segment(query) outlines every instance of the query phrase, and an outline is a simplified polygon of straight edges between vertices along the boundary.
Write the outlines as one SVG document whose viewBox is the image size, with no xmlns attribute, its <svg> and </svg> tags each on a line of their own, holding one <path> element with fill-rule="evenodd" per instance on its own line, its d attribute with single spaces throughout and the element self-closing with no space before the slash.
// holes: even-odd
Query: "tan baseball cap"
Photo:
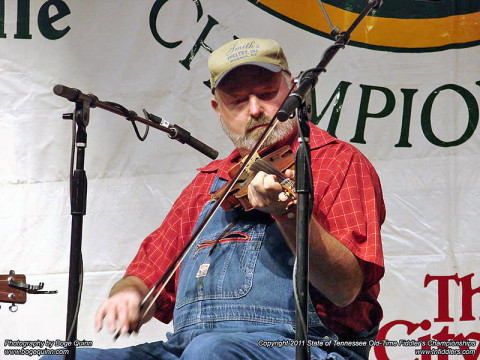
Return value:
<svg viewBox="0 0 480 360">
<path fill-rule="evenodd" d="M 288 66 L 287 60 L 282 49 L 276 41 L 268 39 L 246 38 L 241 38 L 228 43 L 215 50 L 210 56 L 208 62 L 208 66 L 210 73 L 210 81 L 212 90 L 216 88 L 224 77 L 231 71 L 236 68 L 243 65 L 253 65 L 260 66 L 273 72 L 277 72 L 284 70 L 290 74 Z"/>
</svg>

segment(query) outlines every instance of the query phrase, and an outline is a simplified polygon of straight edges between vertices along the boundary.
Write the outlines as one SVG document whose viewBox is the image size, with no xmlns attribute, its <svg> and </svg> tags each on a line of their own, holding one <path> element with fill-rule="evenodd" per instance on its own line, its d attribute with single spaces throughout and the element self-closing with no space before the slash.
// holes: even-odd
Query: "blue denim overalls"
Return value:
<svg viewBox="0 0 480 360">
<path fill-rule="evenodd" d="M 246 212 L 233 210 L 226 212 L 219 208 L 182 263 L 178 285 L 174 315 L 174 324 L 175 332 L 188 329 L 197 329 L 254 324 L 283 325 L 289 325 L 293 330 L 295 314 L 295 308 L 292 287 L 292 273 L 294 258 L 273 219 L 267 214 L 257 211 Z M 322 324 L 311 305 L 309 314 L 310 326 L 323 328 Z M 198 219 L 197 226 L 213 206 L 213 201 L 205 205 Z M 225 180 L 216 177 L 210 192 L 215 192 L 224 184 Z M 213 243 L 219 236 L 221 237 L 210 256 Z M 324 328 L 322 335 L 336 336 Z M 235 222 L 226 234 L 220 235 L 233 222 Z"/>
<path fill-rule="evenodd" d="M 180 272 L 174 314 L 174 324 L 175 334 L 201 334 L 207 332 L 251 332 L 267 330 L 271 333 L 294 339 L 295 307 L 292 283 L 292 272 L 295 258 L 271 216 L 262 212 L 254 210 L 248 212 L 234 210 L 226 212 L 219 208 L 183 261 Z M 337 339 L 336 335 L 324 327 L 310 301 L 309 308 L 309 331 L 310 339 Z M 213 206 L 213 201 L 205 205 L 200 215 L 196 227 L 200 223 Z M 226 182 L 217 176 L 209 193 L 213 193 Z M 212 251 L 215 240 L 219 241 Z"/>
<path fill-rule="evenodd" d="M 292 282 L 294 257 L 274 221 L 268 214 L 253 210 L 248 212 L 234 210 L 227 212 L 218 209 L 216 213 L 185 258 L 181 266 L 174 313 L 174 333 L 167 334 L 168 341 L 149 343 L 121 349 L 106 349 L 84 348 L 77 350 L 77 359 L 113 360 L 154 359 L 170 360 L 181 359 L 189 360 L 270 359 L 295 359 L 295 348 L 290 346 L 262 347 L 261 341 L 278 341 L 294 339 L 295 309 Z M 311 359 L 360 360 L 365 358 L 345 348 L 311 347 Z M 324 326 L 309 302 L 309 340 L 336 340 L 337 336 Z M 197 227 L 214 204 L 209 201 L 202 211 L 197 222 Z M 216 177 L 211 189 L 211 194 L 221 187 L 226 181 Z M 60 359 L 60 356 L 48 356 L 41 359 Z M 213 245 L 218 238 L 218 243 L 211 252 Z"/>
</svg>

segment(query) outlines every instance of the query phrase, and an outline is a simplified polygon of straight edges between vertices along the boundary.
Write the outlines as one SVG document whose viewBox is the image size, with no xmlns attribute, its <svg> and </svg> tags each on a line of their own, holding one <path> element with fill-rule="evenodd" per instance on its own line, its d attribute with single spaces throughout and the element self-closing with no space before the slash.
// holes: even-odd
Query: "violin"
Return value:
<svg viewBox="0 0 480 360">
<path fill-rule="evenodd" d="M 255 155 L 247 166 L 245 171 L 231 190 L 221 205 L 224 210 L 228 211 L 241 206 L 246 211 L 254 209 L 248 198 L 248 186 L 258 172 L 262 171 L 268 174 L 275 175 L 284 189 L 284 193 L 288 196 L 290 200 L 287 205 L 286 210 L 290 209 L 296 202 L 296 195 L 294 191 L 294 182 L 283 174 L 288 169 L 294 169 L 295 159 L 295 155 L 289 145 L 285 145 L 279 149 L 263 157 L 258 154 Z M 216 201 L 223 196 L 228 185 L 228 183 L 211 195 L 211 201 Z M 244 163 L 245 157 L 241 162 L 233 166 L 228 173 L 232 179 L 237 175 L 239 170 Z"/>
</svg>

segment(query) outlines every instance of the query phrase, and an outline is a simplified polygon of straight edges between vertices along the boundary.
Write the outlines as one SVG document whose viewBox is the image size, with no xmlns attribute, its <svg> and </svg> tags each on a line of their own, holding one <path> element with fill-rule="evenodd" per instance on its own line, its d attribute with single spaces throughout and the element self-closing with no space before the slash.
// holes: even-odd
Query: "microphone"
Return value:
<svg viewBox="0 0 480 360">
<path fill-rule="evenodd" d="M 99 101 L 97 97 L 93 95 L 88 95 L 83 93 L 77 89 L 58 84 L 59 85 L 55 85 L 53 90 L 56 95 L 66 98 L 70 101 L 75 102 L 79 101 L 83 102 L 85 101 L 90 102 L 90 106 L 94 107 L 96 102 Z"/>
<path fill-rule="evenodd" d="M 169 132 L 168 136 L 172 139 L 176 140 L 183 144 L 187 144 L 208 157 L 214 160 L 218 157 L 218 151 L 215 150 L 201 141 L 192 136 L 191 136 L 190 132 L 186 130 L 178 125 L 174 124 L 170 124 L 169 122 L 158 116 L 147 112 L 144 108 L 143 111 L 146 118 L 164 127 L 168 128 Z"/>
</svg>

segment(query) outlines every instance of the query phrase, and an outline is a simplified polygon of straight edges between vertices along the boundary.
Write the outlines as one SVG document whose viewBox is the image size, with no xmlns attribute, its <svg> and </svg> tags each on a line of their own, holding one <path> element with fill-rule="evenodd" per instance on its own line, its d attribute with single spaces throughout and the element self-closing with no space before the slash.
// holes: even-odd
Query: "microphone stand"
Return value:
<svg viewBox="0 0 480 360">
<path fill-rule="evenodd" d="M 310 193 L 313 189 L 308 188 L 310 170 L 310 149 L 307 142 L 310 132 L 308 124 L 309 119 L 308 112 L 312 110 L 306 105 L 302 108 L 306 98 L 316 84 L 321 73 L 326 71 L 326 67 L 340 49 L 344 48 L 350 40 L 350 35 L 368 13 L 373 9 L 381 6 L 382 0 L 369 0 L 366 6 L 346 31 L 337 35 L 335 43 L 326 49 L 319 64 L 315 68 L 305 71 L 301 76 L 297 89 L 290 94 L 280 108 L 277 114 L 278 120 L 285 121 L 293 114 L 296 109 L 300 109 L 299 114 L 300 129 L 305 140 L 300 141 L 295 164 L 295 184 L 298 195 L 297 204 L 297 226 L 296 235 L 297 257 L 297 270 L 295 276 L 296 293 L 298 294 L 298 303 L 296 307 L 296 316 L 295 321 L 297 342 L 300 346 L 296 347 L 296 360 L 310 359 L 310 353 L 308 343 L 308 288 L 309 284 L 308 275 L 308 225 L 310 217 Z"/>
<path fill-rule="evenodd" d="M 72 340 L 77 338 L 77 319 L 79 303 L 80 276 L 83 268 L 82 263 L 81 253 L 83 217 L 86 213 L 87 187 L 87 180 L 84 168 L 85 152 L 87 141 L 87 137 L 86 128 L 89 122 L 90 105 L 88 101 L 80 101 L 76 102 L 74 114 L 65 114 L 64 119 L 73 119 L 76 123 L 77 127 L 76 136 L 76 168 L 72 176 L 71 185 L 71 208 L 72 222 L 71 233 L 70 256 L 69 279 L 67 313 L 66 338 L 68 352 L 66 356 L 66 360 L 75 359 L 76 349 Z"/>
<path fill-rule="evenodd" d="M 309 265 L 308 238 L 308 229 L 312 208 L 313 184 L 311 180 L 310 158 L 311 154 L 311 150 L 309 144 L 310 132 L 310 128 L 308 123 L 311 119 L 312 109 L 311 105 L 304 102 L 297 111 L 297 116 L 299 124 L 299 145 L 297 149 L 295 163 L 295 191 L 297 195 L 296 239 L 296 267 L 294 283 L 298 297 L 296 301 L 295 326 L 296 330 L 295 337 L 298 345 L 296 348 L 296 359 L 310 359 L 310 349 L 307 344 L 308 336 L 308 304 L 309 290 L 308 269 Z"/>
<path fill-rule="evenodd" d="M 69 280 L 66 331 L 67 353 L 64 359 L 71 360 L 76 359 L 76 349 L 74 342 L 77 338 L 77 321 L 80 303 L 81 285 L 81 279 L 83 275 L 83 269 L 81 252 L 83 225 L 83 217 L 86 213 L 87 191 L 87 178 L 84 168 L 87 139 L 86 129 L 89 122 L 90 108 L 98 107 L 125 117 L 132 122 L 138 121 L 162 131 L 167 132 L 171 138 L 187 144 L 213 159 L 218 156 L 218 152 L 190 135 L 188 131 L 174 124 L 170 124 L 158 116 L 144 112 L 148 120 L 137 116 L 135 112 L 129 110 L 118 104 L 100 101 L 95 95 L 90 94 L 86 95 L 79 90 L 60 85 L 55 85 L 54 90 L 55 94 L 66 98 L 70 101 L 75 102 L 75 109 L 73 113 L 64 114 L 62 119 L 74 120 L 77 126 L 75 142 L 76 150 L 76 166 L 71 178 L 71 211 L 72 219 L 70 253 Z M 148 126 L 146 133 L 140 140 L 144 140 L 148 131 Z M 138 136 L 138 130 L 134 124 L 135 130 Z"/>
</svg>

